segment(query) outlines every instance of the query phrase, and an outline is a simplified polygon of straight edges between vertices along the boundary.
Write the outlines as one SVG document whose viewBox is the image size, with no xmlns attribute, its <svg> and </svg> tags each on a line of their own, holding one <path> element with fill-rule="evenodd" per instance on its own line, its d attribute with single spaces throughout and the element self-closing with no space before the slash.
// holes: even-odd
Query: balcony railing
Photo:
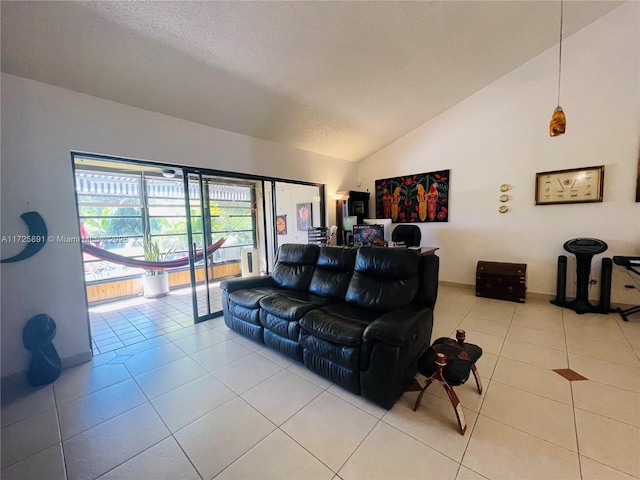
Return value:
<svg viewBox="0 0 640 480">
<path fill-rule="evenodd" d="M 120 279 L 89 283 L 86 288 L 88 304 L 93 304 L 140 295 L 143 294 L 141 277 Z M 241 270 L 239 261 L 233 261 L 209 266 L 209 280 L 219 280 L 240 275 Z M 170 288 L 175 288 L 189 286 L 191 282 L 189 269 L 183 269 L 181 270 L 168 272 Z M 200 283 L 204 282 L 205 276 L 204 267 L 196 267 L 196 282 Z"/>
</svg>

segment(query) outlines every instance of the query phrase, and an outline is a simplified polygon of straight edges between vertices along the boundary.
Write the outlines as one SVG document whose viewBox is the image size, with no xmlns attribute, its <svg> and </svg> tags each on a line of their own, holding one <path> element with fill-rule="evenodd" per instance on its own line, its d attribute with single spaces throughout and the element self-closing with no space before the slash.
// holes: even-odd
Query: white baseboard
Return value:
<svg viewBox="0 0 640 480">
<path fill-rule="evenodd" d="M 535 299 L 549 301 L 553 300 L 556 296 L 552 294 L 548 294 L 526 291 L 526 299 Z M 439 281 L 439 286 L 445 286 L 464 289 L 473 290 L 475 291 L 475 285 L 446 281 Z M 635 305 L 620 303 L 611 304 L 612 311 L 617 307 L 624 310 L 635 306 Z M 598 303 L 598 299 L 590 299 L 590 302 L 594 305 Z M 610 313 L 616 313 L 615 310 Z"/>
<path fill-rule="evenodd" d="M 63 370 L 69 368 L 91 361 L 93 356 L 91 350 L 89 350 L 84 352 L 68 357 L 61 359 L 62 365 Z"/>
<path fill-rule="evenodd" d="M 27 371 L 25 371 L 14 373 L 0 378 L 0 387 L 2 390 L 23 387 L 28 385 L 26 377 Z M 88 362 L 92 360 L 92 354 L 91 349 L 87 351 L 68 357 L 62 358 L 61 363 L 63 371 L 66 369 Z"/>
</svg>

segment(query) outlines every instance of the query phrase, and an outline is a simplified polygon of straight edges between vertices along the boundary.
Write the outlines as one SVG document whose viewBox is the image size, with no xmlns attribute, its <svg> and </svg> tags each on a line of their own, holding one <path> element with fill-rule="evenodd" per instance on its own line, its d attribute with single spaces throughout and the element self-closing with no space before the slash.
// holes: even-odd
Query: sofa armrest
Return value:
<svg viewBox="0 0 640 480">
<path fill-rule="evenodd" d="M 249 289 L 263 287 L 273 287 L 278 286 L 270 275 L 260 276 L 240 278 L 236 278 L 222 281 L 220 284 L 220 288 L 224 291 L 229 292 L 245 289 Z"/>
<path fill-rule="evenodd" d="M 434 307 L 436 302 L 438 292 L 439 268 L 439 257 L 436 255 L 422 255 L 420 262 L 420 287 L 419 292 L 416 298 L 418 304 L 423 306 Z"/>
<path fill-rule="evenodd" d="M 361 351 L 360 366 L 361 393 L 376 403 L 389 409 L 402 394 L 418 371 L 417 366 L 418 359 L 429 346 L 433 325 L 433 309 L 429 307 L 418 307 L 414 305 L 399 308 L 379 317 L 366 328 L 363 334 L 364 339 Z"/>
<path fill-rule="evenodd" d="M 365 329 L 363 336 L 364 343 L 369 343 L 376 340 L 389 345 L 398 346 L 406 345 L 413 340 L 417 339 L 421 324 L 429 321 L 431 308 L 417 308 L 408 306 L 396 309 L 378 318 Z"/>
</svg>

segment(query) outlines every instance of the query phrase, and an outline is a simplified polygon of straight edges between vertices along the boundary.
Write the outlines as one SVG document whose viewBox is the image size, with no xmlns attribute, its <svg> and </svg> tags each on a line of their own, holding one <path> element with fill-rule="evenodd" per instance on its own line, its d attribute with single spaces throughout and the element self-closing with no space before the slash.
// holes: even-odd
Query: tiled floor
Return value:
<svg viewBox="0 0 640 480">
<path fill-rule="evenodd" d="M 168 296 L 156 299 L 140 297 L 107 303 L 90 307 L 89 311 L 93 350 L 95 355 L 113 351 L 146 340 L 193 325 L 193 314 L 192 295 L 190 287 L 170 291 Z M 210 304 L 211 312 L 222 311 L 220 284 L 216 283 L 210 285 Z M 200 285 L 197 289 L 198 299 L 198 310 L 201 315 L 208 313 L 204 287 Z"/>
<path fill-rule="evenodd" d="M 607 479 L 640 478 L 640 314 L 625 323 L 616 315 L 578 315 L 538 299 L 519 304 L 476 298 L 472 290 L 442 286 L 436 310 L 433 338 L 451 335 L 457 327 L 466 329 L 468 341 L 485 348 L 478 366 L 486 390 L 479 396 L 472 381 L 457 388 L 469 426 L 465 437 L 458 433 L 454 413 L 440 384 L 429 388 L 418 413 L 411 410 L 417 392 L 406 393 L 389 412 L 345 391 L 291 361 L 226 329 L 221 318 L 166 333 L 96 357 L 93 362 L 67 371 L 53 385 L 21 392 L 3 392 L 2 421 L 2 479 L 15 479 L 303 479 L 409 479 Z M 571 368 L 589 380 L 570 382 L 551 369 Z"/>
</svg>

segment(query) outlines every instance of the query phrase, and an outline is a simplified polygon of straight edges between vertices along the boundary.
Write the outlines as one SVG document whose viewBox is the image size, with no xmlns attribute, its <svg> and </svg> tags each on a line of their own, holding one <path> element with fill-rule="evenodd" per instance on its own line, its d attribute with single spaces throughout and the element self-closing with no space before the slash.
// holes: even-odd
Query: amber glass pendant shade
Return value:
<svg viewBox="0 0 640 480">
<path fill-rule="evenodd" d="M 554 111 L 550 122 L 549 129 L 550 136 L 553 137 L 564 134 L 566 130 L 566 117 L 560 104 L 561 71 L 562 63 L 562 50 L 563 28 L 564 6 L 564 0 L 560 0 L 560 27 L 559 44 L 558 67 L 558 93 L 557 106 Z"/>
<path fill-rule="evenodd" d="M 555 109 L 550 122 L 549 131 L 551 138 L 565 133 L 566 127 L 566 118 L 564 113 L 562 107 L 558 106 Z"/>
</svg>

